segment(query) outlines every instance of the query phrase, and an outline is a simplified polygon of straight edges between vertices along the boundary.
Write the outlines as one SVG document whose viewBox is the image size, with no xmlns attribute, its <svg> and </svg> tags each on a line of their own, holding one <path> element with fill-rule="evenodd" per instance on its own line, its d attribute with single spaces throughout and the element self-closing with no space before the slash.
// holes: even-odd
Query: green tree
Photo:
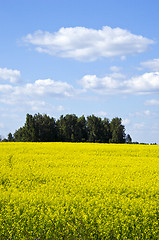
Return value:
<svg viewBox="0 0 159 240">
<path fill-rule="evenodd" d="M 13 135 L 12 137 L 12 133 L 9 133 L 8 136 L 8 142 L 13 142 L 14 140 Z"/>
<path fill-rule="evenodd" d="M 24 141 L 31 142 L 35 142 L 36 140 L 35 127 L 35 123 L 34 118 L 31 114 L 27 114 L 26 118 L 26 122 L 24 126 Z"/>
<path fill-rule="evenodd" d="M 88 138 L 87 133 L 87 122 L 84 116 L 84 115 L 80 117 L 79 117 L 77 121 L 77 125 L 78 139 L 79 142 L 86 142 L 87 140 L 87 136 Z"/>
<path fill-rule="evenodd" d="M 14 140 L 17 142 L 25 142 L 26 140 L 25 134 L 26 132 L 24 127 L 20 127 L 19 129 L 15 131 L 14 136 Z"/>
<path fill-rule="evenodd" d="M 103 134 L 102 132 L 103 138 L 103 142 L 108 143 L 109 143 L 109 139 L 111 138 L 110 123 L 109 119 L 108 118 L 104 118 L 102 122 L 103 126 Z"/>
<path fill-rule="evenodd" d="M 57 141 L 57 132 L 56 123 L 54 118 L 51 118 L 47 115 L 46 114 L 42 115 L 38 113 L 39 114 L 35 114 L 33 118 L 34 120 L 35 136 L 35 140 L 39 142 L 50 142 Z"/>
<path fill-rule="evenodd" d="M 58 137 L 60 141 L 71 142 L 69 141 L 74 142 L 78 141 L 78 125 L 77 121 L 78 119 L 76 115 L 74 114 L 68 114 L 64 117 L 63 118 L 63 114 L 57 122 L 58 132 Z"/>
<path fill-rule="evenodd" d="M 106 143 L 110 142 L 117 143 L 125 143 L 125 128 L 122 124 L 121 118 L 113 118 L 111 122 L 106 118 L 102 119 L 93 115 L 88 116 L 86 121 L 85 116 L 78 117 L 74 114 L 68 114 L 65 116 L 61 115 L 59 120 L 55 121 L 55 119 L 50 117 L 46 114 L 42 115 L 38 113 L 33 116 L 30 114 L 26 114 L 26 120 L 25 125 L 14 132 L 14 138 L 10 132 L 8 136 L 8 141 L 12 141 L 35 142 L 35 141 L 40 142 L 68 141 L 69 142 L 87 142 L 85 141 L 94 142 L 101 142 Z M 129 136 L 129 142 L 131 142 L 131 138 Z"/>
<path fill-rule="evenodd" d="M 132 139 L 130 135 L 128 134 L 127 133 L 125 142 L 129 144 L 133 143 L 132 142 Z"/>
<path fill-rule="evenodd" d="M 103 142 L 104 140 L 104 128 L 103 124 L 102 119 L 93 115 L 91 115 L 87 117 L 87 124 L 88 140 L 90 142 Z"/>
<path fill-rule="evenodd" d="M 117 117 L 115 118 L 113 118 L 110 124 L 111 137 L 110 142 L 113 143 L 125 143 L 125 128 L 122 124 L 122 119 Z"/>
</svg>

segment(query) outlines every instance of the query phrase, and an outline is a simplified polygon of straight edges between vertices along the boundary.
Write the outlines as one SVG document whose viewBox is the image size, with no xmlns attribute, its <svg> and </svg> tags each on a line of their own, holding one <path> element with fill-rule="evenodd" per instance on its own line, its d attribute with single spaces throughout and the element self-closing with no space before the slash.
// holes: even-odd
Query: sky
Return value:
<svg viewBox="0 0 159 240">
<path fill-rule="evenodd" d="M 37 113 L 46 114 L 57 119 L 62 115 L 73 114 L 86 117 L 93 114 L 98 117 L 111 119 L 115 117 L 121 117 L 127 133 L 131 135 L 133 141 L 148 143 L 159 143 L 159 27 L 158 0 L 79 0 L 0 0 L 0 135 L 6 138 L 9 132 L 13 133 L 20 127 L 24 125 L 27 113 L 33 115 Z"/>
</svg>

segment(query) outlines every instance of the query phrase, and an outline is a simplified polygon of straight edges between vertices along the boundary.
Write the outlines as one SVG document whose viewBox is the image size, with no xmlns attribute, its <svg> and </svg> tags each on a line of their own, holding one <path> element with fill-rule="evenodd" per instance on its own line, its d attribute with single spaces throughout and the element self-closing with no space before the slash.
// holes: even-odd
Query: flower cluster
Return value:
<svg viewBox="0 0 159 240">
<path fill-rule="evenodd" d="M 119 144 L 75 143 L 0 143 L 0 239 L 8 239 L 20 240 L 49 239 L 47 240 L 57 239 L 157 239 L 159 235 L 159 183 L 158 179 L 159 173 L 159 146 Z"/>
</svg>

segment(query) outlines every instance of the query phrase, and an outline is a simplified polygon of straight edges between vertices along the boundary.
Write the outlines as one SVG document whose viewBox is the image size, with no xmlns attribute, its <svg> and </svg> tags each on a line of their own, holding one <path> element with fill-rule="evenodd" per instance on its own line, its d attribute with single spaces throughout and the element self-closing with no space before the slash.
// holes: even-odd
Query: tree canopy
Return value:
<svg viewBox="0 0 159 240">
<path fill-rule="evenodd" d="M 129 134 L 126 138 L 125 128 L 122 124 L 122 119 L 117 117 L 113 118 L 111 121 L 106 118 L 102 119 L 94 115 L 87 116 L 87 118 L 84 116 L 78 117 L 74 114 L 61 115 L 59 119 L 55 120 L 54 118 L 47 115 L 38 113 L 33 116 L 30 114 L 26 114 L 26 121 L 23 127 L 21 127 L 12 135 L 10 132 L 8 135 L 8 141 L 25 142 L 53 142 L 57 141 L 66 142 L 82 142 L 117 143 L 131 143 L 131 138 Z"/>
</svg>

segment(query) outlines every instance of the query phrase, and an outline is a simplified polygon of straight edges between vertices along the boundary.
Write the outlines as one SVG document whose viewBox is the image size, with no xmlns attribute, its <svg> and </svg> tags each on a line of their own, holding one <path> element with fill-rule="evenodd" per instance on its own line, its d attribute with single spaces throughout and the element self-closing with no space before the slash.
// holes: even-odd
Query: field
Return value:
<svg viewBox="0 0 159 240">
<path fill-rule="evenodd" d="M 128 145 L 81 143 L 0 143 L 0 240 L 22 240 L 47 239 L 51 240 L 58 239 L 80 239 L 84 240 L 89 239 L 134 239 L 159 239 L 159 146 L 139 145 Z"/>
</svg>

